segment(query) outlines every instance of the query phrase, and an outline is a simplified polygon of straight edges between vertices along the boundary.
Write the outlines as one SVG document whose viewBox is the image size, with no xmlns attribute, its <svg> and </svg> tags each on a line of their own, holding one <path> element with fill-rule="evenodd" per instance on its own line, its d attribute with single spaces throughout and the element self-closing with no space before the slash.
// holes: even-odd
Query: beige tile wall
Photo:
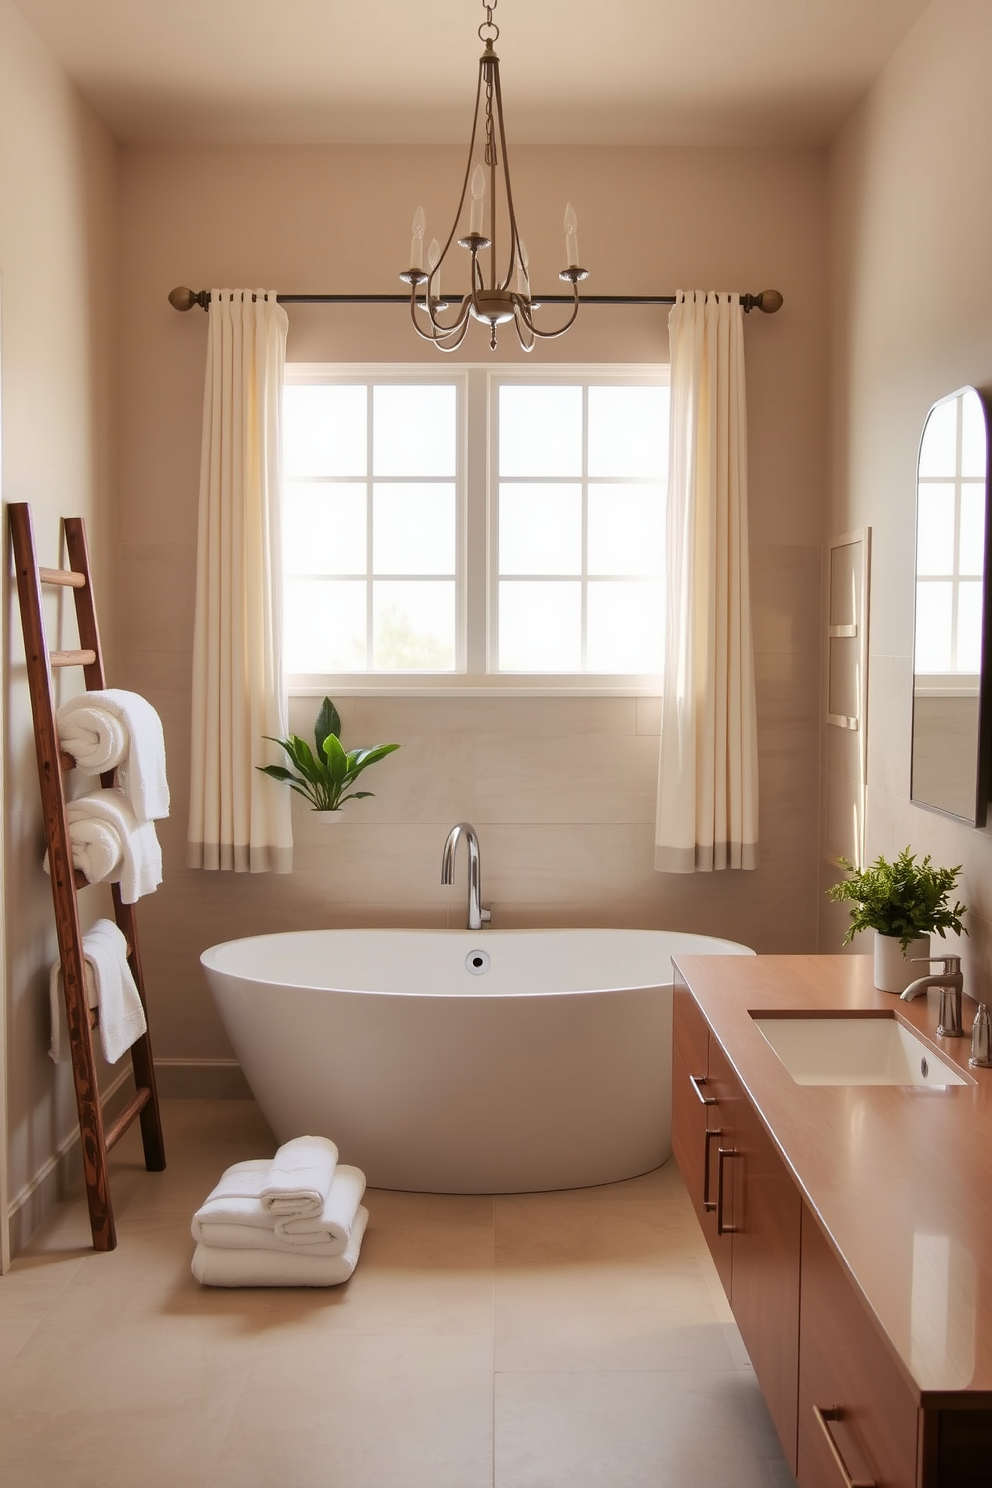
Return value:
<svg viewBox="0 0 992 1488">
<path fill-rule="evenodd" d="M 123 684 L 146 692 L 165 718 L 175 811 L 162 831 L 167 881 L 140 909 L 157 1053 L 173 1059 L 223 1059 L 230 1052 L 199 971 L 198 955 L 209 943 L 258 931 L 326 925 L 444 925 L 464 913 L 464 867 L 453 890 L 439 885 L 440 850 L 449 825 L 463 817 L 476 823 L 482 842 L 484 891 L 502 925 L 670 926 L 736 937 L 768 952 L 812 949 L 815 935 L 819 555 L 825 427 L 824 156 L 814 151 L 515 150 L 514 171 L 533 264 L 558 262 L 558 214 L 546 210 L 547 180 L 559 181 L 582 214 L 585 247 L 602 291 L 668 291 L 684 284 L 781 287 L 787 306 L 775 320 L 752 317 L 747 329 L 752 529 L 761 758 L 763 865 L 756 873 L 659 876 L 652 867 L 658 699 L 338 699 L 349 743 L 401 742 L 369 780 L 377 796 L 355 808 L 356 822 L 324 829 L 297 812 L 295 872 L 289 877 L 209 874 L 185 870 L 191 618 L 205 323 L 200 311 L 181 318 L 165 302 L 172 285 L 262 284 L 279 289 L 391 290 L 405 245 L 406 201 L 423 198 L 430 222 L 443 213 L 459 150 L 347 149 L 128 149 L 123 168 L 122 603 Z M 291 311 L 290 360 L 419 360 L 424 355 L 400 313 L 309 310 Z M 664 314 L 588 308 L 573 334 L 536 355 L 599 362 L 668 360 Z M 292 704 L 292 727 L 308 735 L 317 702 L 298 698 Z"/>
</svg>

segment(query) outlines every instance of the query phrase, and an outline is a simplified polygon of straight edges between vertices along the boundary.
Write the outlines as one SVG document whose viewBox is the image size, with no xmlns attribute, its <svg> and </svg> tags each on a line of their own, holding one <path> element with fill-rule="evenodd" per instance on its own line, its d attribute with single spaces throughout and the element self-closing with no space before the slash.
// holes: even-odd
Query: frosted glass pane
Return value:
<svg viewBox="0 0 992 1488">
<path fill-rule="evenodd" d="M 929 477 L 954 477 L 957 467 L 957 400 L 953 399 L 935 407 L 929 415 L 922 438 L 919 461 L 919 475 Z"/>
<path fill-rule="evenodd" d="M 504 476 L 576 476 L 582 474 L 582 388 L 577 386 L 504 385 L 499 388 L 499 475 Z"/>
<path fill-rule="evenodd" d="M 587 569 L 590 574 L 660 574 L 664 572 L 665 532 L 665 512 L 664 493 L 661 485 L 604 485 L 589 486 Z"/>
<path fill-rule="evenodd" d="M 953 587 L 951 582 L 937 582 L 917 584 L 916 627 L 914 669 L 916 673 L 946 673 L 953 670 L 951 638 L 952 598 Z"/>
<path fill-rule="evenodd" d="M 923 575 L 951 575 L 954 570 L 954 515 L 955 489 L 953 484 L 920 484 L 918 490 L 917 573 Z"/>
<path fill-rule="evenodd" d="M 455 574 L 456 528 L 455 488 L 453 484 L 397 484 L 373 486 L 373 571 L 377 574 Z"/>
<path fill-rule="evenodd" d="M 499 583 L 499 670 L 518 672 L 579 672 L 581 668 L 581 586 L 578 581 L 542 582 L 518 582 L 510 580 Z"/>
<path fill-rule="evenodd" d="M 956 671 L 977 674 L 981 667 L 982 620 L 982 582 L 973 580 L 960 583 L 958 594 L 958 621 Z"/>
<path fill-rule="evenodd" d="M 662 670 L 664 633 L 664 592 L 661 582 L 589 582 L 587 602 L 587 671 L 596 673 L 656 673 Z"/>
<path fill-rule="evenodd" d="M 959 562 L 959 573 L 964 574 L 982 576 L 984 567 L 985 521 L 985 483 L 978 485 L 962 485 Z"/>
<path fill-rule="evenodd" d="M 373 585 L 373 665 L 376 670 L 405 670 L 452 671 L 455 665 L 455 585 L 453 581 L 425 582 L 375 581 Z"/>
<path fill-rule="evenodd" d="M 288 385 L 283 388 L 283 466 L 286 478 L 314 476 L 364 476 L 367 471 L 367 389 L 364 384 L 322 385 Z"/>
<path fill-rule="evenodd" d="M 668 388 L 636 386 L 592 386 L 588 394 L 588 473 L 592 476 L 658 478 L 667 471 L 669 422 Z"/>
<path fill-rule="evenodd" d="M 457 388 L 449 384 L 393 385 L 377 385 L 373 391 L 373 475 L 378 476 L 414 476 L 453 477 L 456 473 L 457 451 L 456 417 Z"/>
<path fill-rule="evenodd" d="M 499 574 L 581 574 L 582 520 L 580 485 L 510 484 L 502 483 L 499 489 Z"/>
<path fill-rule="evenodd" d="M 359 671 L 366 669 L 366 582 L 362 580 L 291 580 L 285 584 L 284 603 L 284 658 L 286 671 L 298 673 Z"/>
<path fill-rule="evenodd" d="M 283 524 L 283 563 L 286 574 L 320 573 L 361 574 L 366 573 L 366 487 L 364 483 L 289 483 L 284 487 Z"/>
<path fill-rule="evenodd" d="M 981 400 L 977 392 L 969 392 L 963 395 L 962 406 L 962 474 L 967 477 L 984 478 L 986 474 L 987 452 L 987 434 L 985 416 Z"/>
</svg>

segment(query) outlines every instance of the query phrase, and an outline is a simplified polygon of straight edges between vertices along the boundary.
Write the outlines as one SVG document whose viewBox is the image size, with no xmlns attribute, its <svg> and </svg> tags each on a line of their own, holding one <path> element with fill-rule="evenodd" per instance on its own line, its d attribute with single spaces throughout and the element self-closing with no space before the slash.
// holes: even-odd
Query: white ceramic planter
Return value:
<svg viewBox="0 0 992 1488">
<path fill-rule="evenodd" d="M 324 825 L 334 825 L 339 823 L 344 819 L 345 814 L 341 808 L 335 810 L 311 811 L 311 818 Z"/>
<path fill-rule="evenodd" d="M 930 950 L 930 937 L 921 937 L 911 942 L 904 955 L 899 937 L 884 935 L 876 932 L 874 939 L 874 984 L 878 989 L 899 995 L 917 978 L 928 973 L 928 966 L 915 962 L 913 958 L 928 957 Z"/>
</svg>

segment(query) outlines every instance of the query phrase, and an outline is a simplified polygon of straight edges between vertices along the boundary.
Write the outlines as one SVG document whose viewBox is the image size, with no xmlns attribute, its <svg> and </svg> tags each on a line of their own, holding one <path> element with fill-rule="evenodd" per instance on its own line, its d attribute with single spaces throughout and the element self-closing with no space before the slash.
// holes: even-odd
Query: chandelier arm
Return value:
<svg viewBox="0 0 992 1488">
<path fill-rule="evenodd" d="M 517 313 L 515 314 L 513 323 L 521 349 L 528 354 L 533 351 L 536 343 L 533 326 L 525 311 L 522 299 L 515 296 Z M 524 336 L 522 327 L 526 328 L 528 336 Z"/>
<path fill-rule="evenodd" d="M 437 320 L 432 308 L 428 303 L 419 307 L 412 289 L 410 305 L 412 323 L 417 334 L 420 338 L 433 343 L 443 350 L 450 349 L 442 345 L 442 340 L 460 332 L 459 344 L 467 328 L 469 317 L 467 302 L 463 302 L 459 309 L 457 318 L 449 327 Z M 417 308 L 425 308 L 428 314 L 431 326 L 431 332 L 423 330 L 418 323 L 416 316 Z"/>
<path fill-rule="evenodd" d="M 557 330 L 543 330 L 535 324 L 529 311 L 521 303 L 521 312 L 526 323 L 535 336 L 541 339 L 555 339 L 564 334 L 574 322 L 578 313 L 580 302 L 577 284 L 573 284 L 573 305 L 571 314 L 564 324 Z"/>
<path fill-rule="evenodd" d="M 502 160 L 503 177 L 505 186 L 509 224 L 510 246 L 510 255 L 507 268 L 507 276 L 501 287 L 505 290 L 509 287 L 515 266 L 521 261 L 518 257 L 519 238 L 513 202 L 505 132 L 500 76 L 497 58 L 494 83 Z M 492 263 L 494 288 L 497 277 L 495 236 L 494 238 Z"/>
<path fill-rule="evenodd" d="M 467 162 L 463 183 L 451 230 L 435 266 L 435 270 L 443 263 L 455 238 L 469 186 L 471 172 L 478 127 L 478 122 L 482 93 L 485 63 L 485 58 L 480 59 L 473 122 L 468 151 Z"/>
</svg>

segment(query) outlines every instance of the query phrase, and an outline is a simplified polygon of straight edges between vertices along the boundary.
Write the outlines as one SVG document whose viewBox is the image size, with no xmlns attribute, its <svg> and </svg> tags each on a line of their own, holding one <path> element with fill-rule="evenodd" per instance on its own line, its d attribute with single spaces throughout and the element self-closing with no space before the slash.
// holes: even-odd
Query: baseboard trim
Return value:
<svg viewBox="0 0 992 1488">
<path fill-rule="evenodd" d="M 233 1059 L 192 1059 L 162 1058 L 155 1061 L 156 1079 L 159 1096 L 164 1099 L 252 1099 L 252 1092 L 237 1060 Z"/>
<path fill-rule="evenodd" d="M 7 1212 L 11 1257 L 16 1256 L 45 1218 L 64 1197 L 82 1173 L 79 1126 L 66 1136 L 33 1177 L 9 1202 Z M 128 1095 L 133 1087 L 131 1067 L 129 1063 L 114 1079 L 102 1094 L 101 1105 L 105 1118 L 112 1118 L 125 1103 L 123 1092 Z"/>
</svg>

